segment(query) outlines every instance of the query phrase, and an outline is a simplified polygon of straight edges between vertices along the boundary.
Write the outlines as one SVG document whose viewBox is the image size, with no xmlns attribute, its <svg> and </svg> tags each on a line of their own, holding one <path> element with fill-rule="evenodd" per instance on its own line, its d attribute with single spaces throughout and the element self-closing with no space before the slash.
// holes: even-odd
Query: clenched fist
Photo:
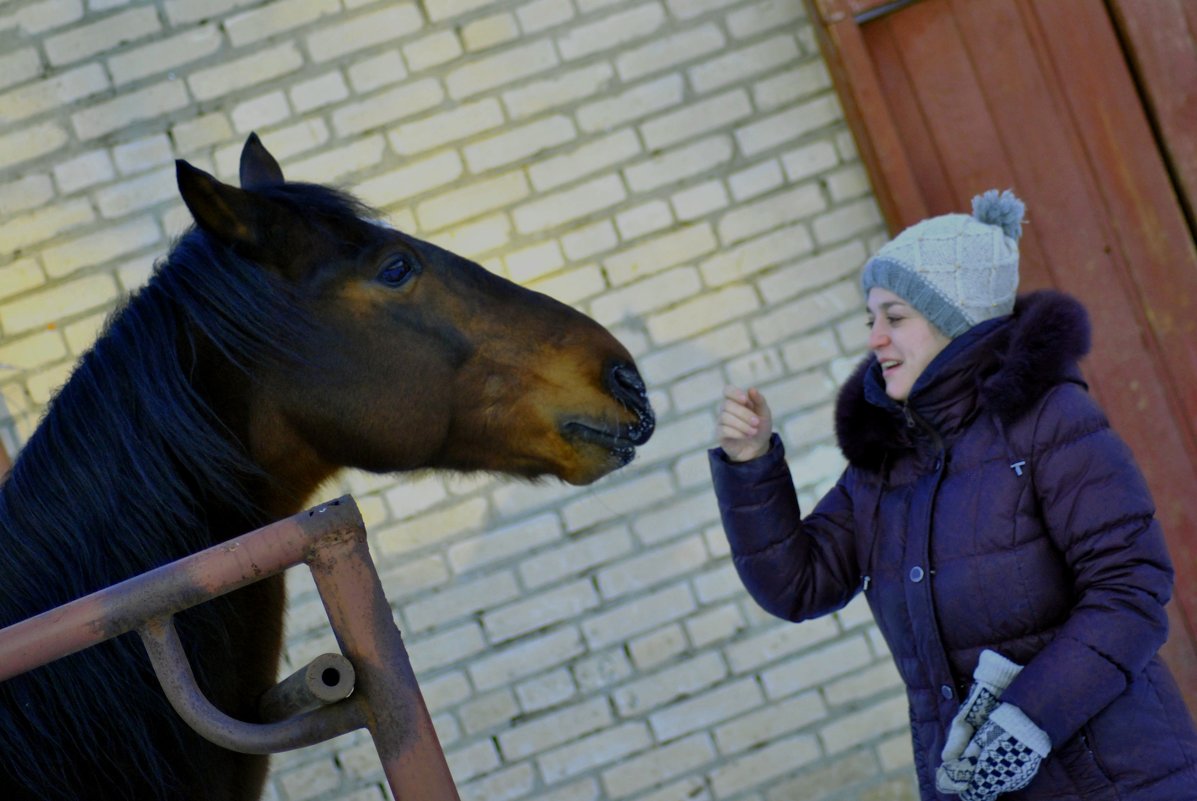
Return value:
<svg viewBox="0 0 1197 801">
<path fill-rule="evenodd" d="M 716 434 L 719 444 L 732 462 L 743 462 L 762 456 L 768 451 L 772 432 L 772 414 L 764 396 L 754 387 L 746 391 L 730 385 L 724 388 L 724 399 L 718 411 Z"/>
</svg>

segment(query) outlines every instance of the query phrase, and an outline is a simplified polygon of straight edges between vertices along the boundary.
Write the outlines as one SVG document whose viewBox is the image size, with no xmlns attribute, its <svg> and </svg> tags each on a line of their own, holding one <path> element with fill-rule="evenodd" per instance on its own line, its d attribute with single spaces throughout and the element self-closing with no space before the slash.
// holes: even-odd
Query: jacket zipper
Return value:
<svg viewBox="0 0 1197 801">
<path fill-rule="evenodd" d="M 945 457 L 943 440 L 941 436 L 933 427 L 923 421 L 922 418 L 915 414 L 906 402 L 901 403 L 901 410 L 905 420 L 907 428 L 913 429 L 917 428 L 929 435 L 933 442 L 937 456 L 941 460 Z"/>
</svg>

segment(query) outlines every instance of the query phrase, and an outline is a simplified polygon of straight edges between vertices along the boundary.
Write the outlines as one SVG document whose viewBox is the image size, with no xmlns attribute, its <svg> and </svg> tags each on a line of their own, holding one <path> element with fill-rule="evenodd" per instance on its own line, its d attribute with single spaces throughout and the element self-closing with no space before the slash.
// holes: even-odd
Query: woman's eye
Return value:
<svg viewBox="0 0 1197 801">
<path fill-rule="evenodd" d="M 388 258 L 378 273 L 378 280 L 385 285 L 393 287 L 402 286 L 415 272 L 411 260 L 405 255 L 397 255 Z"/>
</svg>

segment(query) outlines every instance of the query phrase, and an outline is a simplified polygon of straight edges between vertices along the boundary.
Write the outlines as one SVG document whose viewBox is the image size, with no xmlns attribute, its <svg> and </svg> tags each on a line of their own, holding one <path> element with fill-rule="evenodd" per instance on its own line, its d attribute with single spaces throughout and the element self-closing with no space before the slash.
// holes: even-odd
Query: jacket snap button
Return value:
<svg viewBox="0 0 1197 801">
<path fill-rule="evenodd" d="M 941 686 L 941 692 L 945 699 L 950 700 L 953 698 L 954 694 L 953 688 L 949 685 L 946 684 Z"/>
<path fill-rule="evenodd" d="M 924 575 L 924 571 L 920 566 L 916 566 L 911 569 L 909 576 L 911 581 L 917 583 L 923 579 Z"/>
</svg>

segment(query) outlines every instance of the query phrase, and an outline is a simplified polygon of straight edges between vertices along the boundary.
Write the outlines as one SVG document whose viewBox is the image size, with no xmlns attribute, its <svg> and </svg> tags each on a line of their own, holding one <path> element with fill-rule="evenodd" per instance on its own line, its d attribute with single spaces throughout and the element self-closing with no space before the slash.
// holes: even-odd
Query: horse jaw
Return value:
<svg viewBox="0 0 1197 801">
<path fill-rule="evenodd" d="M 279 409 L 256 403 L 251 406 L 249 434 L 246 444 L 251 458 L 270 477 L 270 485 L 264 494 L 263 508 L 275 519 L 293 515 L 305 508 L 320 485 L 334 477 L 341 467 L 324 460 L 304 437 L 300 435 Z"/>
</svg>

